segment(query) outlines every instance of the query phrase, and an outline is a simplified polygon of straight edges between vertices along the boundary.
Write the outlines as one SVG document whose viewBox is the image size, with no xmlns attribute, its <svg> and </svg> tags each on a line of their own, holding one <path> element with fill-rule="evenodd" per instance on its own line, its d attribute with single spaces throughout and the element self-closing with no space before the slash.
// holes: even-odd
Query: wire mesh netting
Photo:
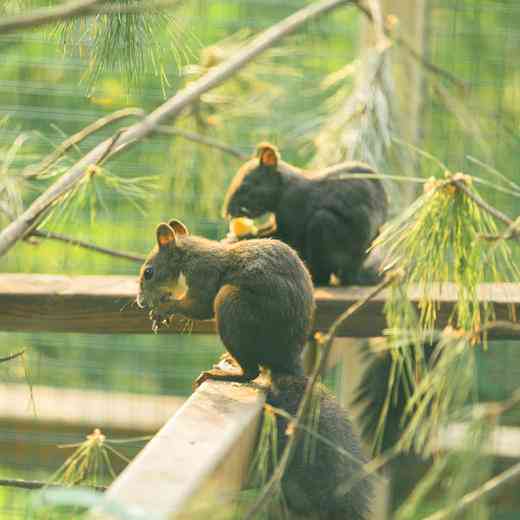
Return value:
<svg viewBox="0 0 520 520">
<path fill-rule="evenodd" d="M 138 396 L 188 396 L 195 375 L 212 364 L 223 349 L 215 337 L 188 335 L 104 335 L 32 333 L 0 333 L 0 355 L 26 349 L 25 357 L 0 366 L 0 478 L 48 479 L 71 453 L 55 446 L 80 442 L 96 427 L 120 439 L 151 433 L 177 405 L 175 401 L 138 401 Z M 79 39 L 68 33 L 65 53 L 59 31 L 43 30 L 0 35 L 0 117 L 0 157 L 4 187 L 9 183 L 12 202 L 27 205 L 38 195 L 33 181 L 10 176 L 10 171 L 21 168 L 48 153 L 63 140 L 103 116 L 132 105 L 149 112 L 191 79 L 240 47 L 249 35 L 266 28 L 300 7 L 300 1 L 236 0 L 229 2 L 187 2 L 157 34 L 164 47 L 160 67 L 139 69 L 137 85 L 129 87 L 125 73 L 101 72 L 94 81 L 90 75 L 92 36 L 75 26 Z M 431 0 L 426 17 L 425 52 L 431 62 L 454 77 L 456 82 L 425 70 L 421 89 L 422 109 L 418 122 L 419 147 L 440 158 L 451 170 L 490 176 L 474 159 L 491 165 L 515 182 L 519 165 L 518 144 L 520 77 L 516 65 L 520 44 L 520 5 L 513 1 Z M 220 139 L 248 155 L 258 141 L 267 139 L 280 146 L 285 160 L 305 167 L 313 162 L 318 134 L 330 118 L 343 89 L 354 89 L 362 19 L 353 9 L 342 9 L 311 23 L 258 60 L 236 78 L 206 95 L 177 120 L 175 127 Z M 143 254 L 153 245 L 155 223 L 175 217 L 185 221 L 193 232 L 212 238 L 224 237 L 227 224 L 219 217 L 225 188 L 241 161 L 182 138 L 157 135 L 111 160 L 90 193 L 81 194 L 45 221 L 45 228 L 113 248 Z M 3 272 L 74 274 L 137 274 L 139 264 L 111 258 L 41 239 L 37 243 L 21 242 L 1 262 Z M 505 399 L 515 387 L 520 366 L 513 342 L 478 353 L 479 398 L 483 400 Z M 0 518 L 31 518 L 27 491 L 0 487 Z M 96 144 L 136 119 L 128 118 L 85 139 L 59 162 L 56 172 L 61 172 Z M 484 188 L 486 199 L 515 218 L 517 212 L 513 196 Z M 497 500 L 495 519 L 517 518 L 520 507 L 505 494 Z M 423 157 L 417 164 L 420 175 L 428 178 L 438 166 Z M 148 410 L 140 425 L 131 420 L 144 405 Z M 341 82 L 323 82 L 342 69 Z M 143 445 L 142 441 L 127 448 L 130 457 Z M 407 77 L 395 77 L 396 90 Z M 122 414 L 122 419 L 110 421 L 106 417 Z M 394 163 L 387 172 L 399 173 Z M 409 486 L 416 476 L 410 469 Z M 519 423 L 512 413 L 509 423 Z M 114 462 L 117 471 L 124 463 Z"/>
</svg>

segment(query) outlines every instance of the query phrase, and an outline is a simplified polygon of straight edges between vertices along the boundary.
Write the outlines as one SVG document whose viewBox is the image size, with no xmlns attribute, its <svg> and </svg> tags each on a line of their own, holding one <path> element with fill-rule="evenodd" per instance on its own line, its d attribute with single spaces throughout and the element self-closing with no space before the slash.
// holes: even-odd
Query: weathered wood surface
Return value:
<svg viewBox="0 0 520 520">
<path fill-rule="evenodd" d="M 0 459 L 4 465 L 25 468 L 33 467 L 36 460 L 39 467 L 46 468 L 54 472 L 66 459 L 72 453 L 72 449 L 62 449 L 57 445 L 81 443 L 95 428 L 99 428 L 111 439 L 126 439 L 155 434 L 181 406 L 186 399 L 173 396 L 160 396 L 51 387 L 34 385 L 30 388 L 28 384 L 0 384 Z M 116 473 L 122 469 L 122 462 L 115 456 L 113 462 Z M 140 444 L 133 444 L 122 449 L 129 455 Z"/>
<path fill-rule="evenodd" d="M 488 438 L 479 449 L 481 454 L 487 454 L 504 458 L 520 458 L 520 428 L 508 426 L 495 426 L 490 433 Z M 440 451 L 451 451 L 462 450 L 475 447 L 469 443 L 468 445 L 468 439 L 474 438 L 474 433 L 471 429 L 471 425 L 464 423 L 452 423 L 442 430 L 439 435 L 437 440 L 436 449 Z"/>
<path fill-rule="evenodd" d="M 106 493 L 107 500 L 123 504 L 134 512 L 143 512 L 151 518 L 169 518 L 180 513 L 196 512 L 210 519 L 215 506 L 224 507 L 223 500 L 239 490 L 246 476 L 265 398 L 263 386 L 207 381 L 186 401 L 180 410 L 174 415 L 114 482 Z"/>
<path fill-rule="evenodd" d="M 151 333 L 151 325 L 146 312 L 133 307 L 122 309 L 134 299 L 137 292 L 137 278 L 132 276 L 77 276 L 2 274 L 0 278 L 0 331 L 42 331 L 98 333 Z M 315 292 L 317 303 L 316 327 L 322 330 L 327 329 L 340 312 L 367 294 L 371 288 L 363 287 L 344 288 L 317 288 Z M 341 328 L 339 335 L 345 337 L 372 337 L 381 335 L 386 326 L 383 310 L 387 292 L 383 292 L 365 306 Z M 515 284 L 485 284 L 480 287 L 479 296 L 482 301 L 494 302 L 498 320 L 508 319 L 508 307 L 514 305 L 518 313 L 520 302 L 520 286 Z M 183 332 L 210 333 L 216 331 L 213 321 L 190 322 L 183 319 L 176 319 L 169 329 L 160 330 L 160 334 Z M 446 284 L 440 292 L 439 323 L 443 327 L 447 322 L 457 296 L 454 286 Z M 494 332 L 494 337 L 509 338 L 520 338 L 520 332 L 505 329 Z M 415 289 L 410 296 L 417 302 L 421 293 Z"/>
<path fill-rule="evenodd" d="M 149 395 L 79 389 L 61 388 L 25 384 L 0 384 L 0 425 L 8 423 L 28 423 L 39 428 L 47 428 L 51 425 L 58 430 L 62 427 L 73 426 L 88 433 L 94 428 L 116 431 L 120 430 L 146 433 L 155 432 L 181 407 L 185 400 L 180 397 L 164 395 Z"/>
<path fill-rule="evenodd" d="M 131 307 L 123 308 L 133 301 L 137 292 L 137 279 L 130 276 L 78 276 L 3 274 L 0 278 L 0 330 L 108 333 L 150 333 L 151 327 L 145 311 Z M 317 328 L 326 329 L 341 311 L 367 294 L 371 288 L 361 287 L 344 288 L 317 288 L 315 293 L 318 307 L 316 319 Z M 357 313 L 356 317 L 347 322 L 340 332 L 341 336 L 362 337 L 380 336 L 386 325 L 382 312 L 387 292 L 382 292 Z M 514 284 L 487 284 L 480 287 L 479 294 L 480 300 L 494 302 L 498 319 L 507 319 L 509 304 L 520 305 L 520 287 Z M 214 323 L 210 321 L 189 322 L 179 318 L 169 330 L 165 329 L 160 333 L 187 332 L 209 333 L 214 332 Z M 456 300 L 456 289 L 447 283 L 437 295 L 440 301 L 439 316 L 441 324 L 445 324 Z M 419 290 L 413 290 L 411 296 L 412 300 L 417 301 L 420 295 Z M 517 337 L 518 333 L 502 330 L 501 335 Z"/>
</svg>

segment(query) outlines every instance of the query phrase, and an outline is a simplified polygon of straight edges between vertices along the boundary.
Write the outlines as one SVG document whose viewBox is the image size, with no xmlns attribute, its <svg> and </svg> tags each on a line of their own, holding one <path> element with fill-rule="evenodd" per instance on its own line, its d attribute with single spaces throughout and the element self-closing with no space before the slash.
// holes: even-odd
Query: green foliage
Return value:
<svg viewBox="0 0 520 520">
<path fill-rule="evenodd" d="M 30 5 L 30 0 L 4 0 L 0 5 L 0 14 L 11 15 L 19 14 L 21 12 Z"/>
<path fill-rule="evenodd" d="M 91 224 L 95 222 L 99 210 L 103 211 L 107 216 L 111 214 L 110 198 L 116 195 L 120 201 L 125 201 L 133 206 L 138 213 L 145 216 L 147 204 L 157 191 L 158 177 L 147 176 L 141 177 L 126 177 L 115 175 L 106 168 L 94 166 L 89 168 L 89 172 L 69 191 L 54 206 L 52 211 L 42 224 L 53 227 L 58 224 L 64 227 L 64 221 L 74 222 L 79 217 L 87 214 Z"/>
<path fill-rule="evenodd" d="M 59 484 L 66 486 L 80 485 L 95 486 L 104 485 L 116 477 L 116 474 L 110 457 L 114 456 L 128 463 L 129 459 L 112 446 L 110 441 L 103 435 L 99 429 L 95 429 L 91 434 L 87 435 L 86 440 L 81 443 L 60 446 L 63 448 L 75 448 L 73 454 L 69 456 L 65 462 L 50 479 L 48 483 Z"/>
<path fill-rule="evenodd" d="M 248 482 L 249 491 L 240 495 L 238 503 L 243 507 L 245 512 L 254 501 L 255 496 L 260 489 L 267 484 L 273 470 L 279 462 L 278 452 L 279 448 L 278 443 L 278 436 L 277 411 L 270 406 L 265 404 L 261 427 L 258 440 L 250 466 Z M 275 492 L 273 498 L 264 512 L 260 514 L 260 518 L 269 518 L 269 514 L 274 514 L 275 512 L 283 517 L 287 516 L 287 508 L 281 487 L 278 487 Z"/>
<path fill-rule="evenodd" d="M 511 251 L 506 241 L 497 242 L 493 248 L 482 237 L 497 234 L 497 227 L 492 218 L 449 179 L 438 181 L 433 180 L 421 197 L 383 230 L 373 246 L 387 247 L 387 267 L 398 266 L 404 276 L 396 282 L 401 286 L 402 292 L 392 291 L 387 314 L 390 332 L 418 326 L 419 337 L 424 337 L 436 327 L 438 317 L 440 292 L 444 283 L 453 282 L 457 290 L 457 300 L 450 318 L 450 325 L 476 335 L 495 316 L 489 303 L 479 301 L 478 284 L 485 282 L 517 281 L 519 273 L 512 259 Z M 419 292 L 419 312 L 417 321 L 404 297 L 413 285 L 417 285 Z M 469 190 L 476 191 L 467 178 L 460 177 L 461 182 L 465 182 Z"/>
<path fill-rule="evenodd" d="M 84 19 L 79 18 L 69 22 L 60 23 L 54 33 L 59 39 L 66 52 L 77 51 L 89 61 L 89 66 L 85 74 L 90 86 L 91 92 L 95 93 L 95 84 L 108 73 L 124 76 L 127 87 L 134 89 L 142 85 L 143 74 L 152 73 L 158 78 L 164 95 L 169 84 L 168 74 L 164 64 L 173 58 L 179 67 L 190 61 L 194 54 L 192 46 L 199 45 L 192 32 L 184 29 L 175 17 L 162 9 L 157 8 L 141 13 L 123 13 L 116 15 L 103 14 Z M 118 4 L 131 6 L 136 4 L 133 0 L 118 0 Z M 157 34 L 163 34 L 164 38 L 157 38 Z"/>
</svg>

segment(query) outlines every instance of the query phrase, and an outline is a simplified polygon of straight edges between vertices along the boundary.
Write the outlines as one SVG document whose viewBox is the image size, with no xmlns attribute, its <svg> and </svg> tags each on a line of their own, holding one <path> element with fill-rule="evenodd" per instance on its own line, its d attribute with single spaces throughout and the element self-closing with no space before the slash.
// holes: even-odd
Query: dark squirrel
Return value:
<svg viewBox="0 0 520 520">
<path fill-rule="evenodd" d="M 380 269 L 382 261 L 379 251 L 373 251 L 367 258 L 366 250 L 387 217 L 388 203 L 384 189 L 379 180 L 359 179 L 339 179 L 333 174 L 311 177 L 302 174 L 280 161 L 278 151 L 271 145 L 265 143 L 258 146 L 256 156 L 242 166 L 231 183 L 225 198 L 224 213 L 230 217 L 246 216 L 255 218 L 267 212 L 275 213 L 276 226 L 267 226 L 258 230 L 258 236 L 274 236 L 286 242 L 296 249 L 309 267 L 316 284 L 328 284 L 331 272 L 336 274 L 342 283 L 364 285 L 375 284 L 381 281 Z M 380 446 L 383 451 L 396 444 L 408 421 L 405 413 L 407 390 L 402 383 L 395 391 L 395 396 L 388 405 L 386 397 L 392 361 L 391 353 L 387 352 L 376 355 L 365 349 L 366 368 L 355 394 L 355 403 L 361 406 L 360 424 L 363 439 L 369 443 L 374 443 L 379 419 L 385 407 L 389 406 L 385 427 Z M 353 162 L 351 173 L 369 173 L 374 171 L 368 166 Z M 425 345 L 426 356 L 431 350 L 431 346 Z"/>
<path fill-rule="evenodd" d="M 258 144 L 256 157 L 246 162 L 239 170 L 229 187 L 225 199 L 224 216 L 256 218 L 267 213 L 274 213 L 276 226 L 269 229 L 260 229 L 260 235 L 277 238 L 288 244 L 298 252 L 310 271 L 315 284 L 328 285 L 331 274 L 336 275 L 342 284 L 354 284 L 365 278 L 364 283 L 371 283 L 375 271 L 370 267 L 365 274 L 362 267 L 367 257 L 367 250 L 387 217 L 388 201 L 382 182 L 378 179 L 348 179 L 349 173 L 375 173 L 370 166 L 360 163 L 353 163 L 348 173 L 339 174 L 334 172 L 311 176 L 289 167 L 280 167 L 279 154 L 275 147 L 267 143 Z"/>
<path fill-rule="evenodd" d="M 215 318 L 220 337 L 225 347 L 242 368 L 242 375 L 230 374 L 218 369 L 209 370 L 207 376 L 226 380 L 249 381 L 257 377 L 262 366 L 276 373 L 302 374 L 300 356 L 305 342 L 311 330 L 315 305 L 311 278 L 299 257 L 288 245 L 276 240 L 254 240 L 226 244 L 191 235 L 181 222 L 173 220 L 168 224 L 160 224 L 157 228 L 157 245 L 149 255 L 141 269 L 138 304 L 152 308 L 152 317 L 159 323 L 174 314 L 201 320 Z M 187 290 L 181 298 L 174 298 L 173 294 L 179 284 L 179 280 L 185 280 Z"/>
<path fill-rule="evenodd" d="M 191 236 L 181 222 L 173 220 L 168 224 L 160 224 L 156 231 L 157 244 L 141 267 L 138 306 L 151 308 L 150 317 L 160 324 L 172 313 L 196 319 L 216 318 L 218 332 L 227 350 L 241 367 L 240 373 L 214 368 L 201 374 L 198 383 L 208 378 L 235 381 L 250 381 L 258 375 L 260 366 L 270 369 L 272 385 L 268 395 L 268 403 L 295 415 L 306 385 L 300 353 L 311 330 L 315 307 L 311 278 L 303 263 L 291 248 L 278 240 L 251 240 L 228 244 Z M 368 517 L 371 481 L 362 474 L 363 458 L 358 441 L 342 409 L 323 387 L 318 387 L 319 409 L 318 433 L 353 456 L 343 457 L 326 444 L 318 442 L 316 456 L 311 460 L 306 457 L 299 443 L 283 483 L 283 490 L 289 508 L 294 511 L 315 512 L 317 518 L 328 520 L 343 518 L 362 520 Z M 279 448 L 281 453 L 286 441 L 286 419 L 278 416 Z M 179 296 L 180 285 L 185 285 L 184 294 Z"/>
</svg>

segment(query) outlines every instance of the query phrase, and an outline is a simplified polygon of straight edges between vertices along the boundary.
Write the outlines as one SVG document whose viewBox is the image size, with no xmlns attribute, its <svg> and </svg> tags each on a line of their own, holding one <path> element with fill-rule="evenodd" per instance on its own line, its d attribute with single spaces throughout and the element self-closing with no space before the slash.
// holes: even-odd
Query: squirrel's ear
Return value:
<svg viewBox="0 0 520 520">
<path fill-rule="evenodd" d="M 279 155 L 278 150 L 272 145 L 268 143 L 262 143 L 257 146 L 257 156 L 261 165 L 276 167 L 278 163 Z"/>
<path fill-rule="evenodd" d="M 186 226 L 180 221 L 176 219 L 174 219 L 169 222 L 169 226 L 174 230 L 176 235 L 183 236 L 189 235 L 189 232 Z"/>
<path fill-rule="evenodd" d="M 159 247 L 166 247 L 172 245 L 174 245 L 176 241 L 176 237 L 174 229 L 169 225 L 165 223 L 162 223 L 157 226 L 156 232 L 157 242 Z"/>
</svg>

